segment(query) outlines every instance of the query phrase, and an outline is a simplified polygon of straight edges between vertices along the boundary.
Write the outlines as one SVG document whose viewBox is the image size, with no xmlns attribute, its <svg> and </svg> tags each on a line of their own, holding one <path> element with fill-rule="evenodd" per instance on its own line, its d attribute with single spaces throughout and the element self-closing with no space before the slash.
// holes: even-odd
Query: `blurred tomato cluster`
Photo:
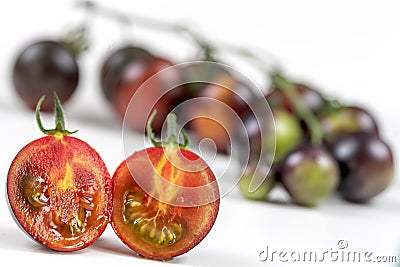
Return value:
<svg viewBox="0 0 400 267">
<path fill-rule="evenodd" d="M 244 173 L 240 181 L 240 188 L 244 195 L 250 199 L 265 200 L 276 184 L 282 184 L 294 203 L 307 206 L 316 206 L 337 191 L 346 200 L 365 203 L 385 190 L 392 180 L 394 168 L 392 151 L 381 136 L 376 119 L 366 108 L 348 105 L 332 99 L 323 92 L 310 85 L 292 81 L 271 69 L 266 75 L 272 80 L 265 94 L 255 94 L 252 86 L 233 75 L 224 64 L 192 64 L 184 68 L 176 67 L 175 62 L 150 52 L 146 47 L 140 47 L 133 44 L 114 49 L 103 62 L 98 76 L 101 86 L 100 90 L 121 121 L 131 129 L 143 133 L 150 114 L 156 109 L 158 114 L 153 123 L 154 132 L 160 135 L 166 117 L 173 110 L 197 141 L 211 139 L 219 153 L 230 154 L 232 146 L 240 147 L 242 141 L 234 136 L 238 128 L 244 126 L 250 153 L 246 156 Z M 56 91 L 62 103 L 67 101 L 75 91 L 79 77 L 79 69 L 75 58 L 78 54 L 73 43 L 53 40 L 45 40 L 28 45 L 17 57 L 14 67 L 14 83 L 16 91 L 29 108 L 34 109 L 37 100 L 43 95 L 49 95 Z M 174 30 L 185 31 L 194 36 L 202 56 L 186 59 L 190 61 L 205 60 L 220 63 L 225 63 L 216 59 L 219 51 L 213 42 L 206 43 L 194 33 L 183 27 L 170 27 Z M 263 121 L 253 107 L 261 105 L 272 112 L 275 136 L 265 132 L 260 125 L 273 123 Z M 267 157 L 274 155 L 272 161 L 261 155 L 266 146 L 268 151 Z M 42 105 L 44 111 L 51 111 L 51 102 Z M 255 186 L 250 186 L 253 180 L 261 181 Z"/>
</svg>

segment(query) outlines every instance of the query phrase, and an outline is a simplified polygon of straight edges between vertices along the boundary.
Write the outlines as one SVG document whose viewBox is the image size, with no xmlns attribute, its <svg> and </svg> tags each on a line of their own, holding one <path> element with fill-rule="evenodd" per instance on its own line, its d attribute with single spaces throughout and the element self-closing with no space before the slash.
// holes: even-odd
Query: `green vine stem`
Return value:
<svg viewBox="0 0 400 267">
<path fill-rule="evenodd" d="M 176 115 L 172 113 L 168 114 L 166 121 L 167 121 L 167 134 L 168 138 L 167 142 L 159 141 L 155 140 L 155 137 L 151 127 L 152 122 L 157 113 L 155 109 L 150 116 L 147 123 L 146 127 L 146 131 L 153 146 L 157 147 L 161 147 L 167 145 L 173 145 L 183 149 L 188 149 L 190 145 L 190 141 L 188 136 L 184 129 L 183 130 L 177 122 L 177 118 Z M 179 143 L 179 130 L 182 135 L 183 139 L 183 143 Z"/>
<path fill-rule="evenodd" d="M 45 129 L 43 125 L 41 120 L 40 113 L 41 106 L 45 98 L 44 94 L 39 100 L 36 107 L 36 119 L 38 126 L 42 133 L 46 134 L 47 135 L 63 135 L 61 136 L 70 135 L 76 133 L 78 130 L 72 132 L 65 129 L 65 122 L 63 109 L 57 93 L 54 91 L 55 113 L 55 128 L 53 129 Z"/>
<path fill-rule="evenodd" d="M 309 108 L 308 108 L 301 102 L 300 97 L 296 91 L 295 86 L 287 79 L 278 72 L 271 72 L 270 76 L 272 80 L 276 85 L 287 97 L 294 107 L 297 114 L 303 119 L 311 133 L 311 142 L 314 144 L 321 144 L 323 140 L 323 132 L 319 123 L 319 122 Z"/>
<path fill-rule="evenodd" d="M 147 27 L 165 31 L 188 35 L 205 54 L 205 58 L 209 59 L 213 59 L 212 54 L 214 48 L 200 35 L 191 30 L 187 27 L 176 23 L 172 23 L 148 18 L 141 16 L 132 14 L 128 15 L 113 9 L 99 5 L 92 1 L 80 1 L 77 6 L 83 8 L 90 12 L 95 14 L 104 16 L 114 20 L 124 25 L 131 25 L 140 24 Z"/>
<path fill-rule="evenodd" d="M 64 45 L 74 57 L 77 58 L 82 54 L 88 50 L 90 46 L 90 42 L 88 37 L 89 33 L 90 25 L 90 21 L 92 17 L 88 10 L 85 10 L 84 18 L 81 22 L 70 28 L 59 38 L 60 43 Z"/>
<path fill-rule="evenodd" d="M 327 116 L 331 114 L 335 113 L 342 109 L 344 106 L 339 100 L 332 98 L 327 98 L 323 97 L 323 100 L 324 102 L 322 111 L 319 113 L 323 116 Z"/>
<path fill-rule="evenodd" d="M 201 59 L 208 61 L 216 61 L 215 56 L 215 52 L 227 52 L 239 55 L 250 60 L 264 70 L 271 70 L 271 67 L 266 65 L 263 60 L 260 60 L 260 56 L 255 54 L 254 52 L 243 48 L 228 44 L 219 44 L 213 43 L 213 44 L 200 34 L 188 27 L 182 24 L 163 21 L 133 14 L 128 15 L 116 10 L 98 4 L 93 1 L 87 0 L 77 2 L 79 7 L 84 9 L 89 13 L 103 16 L 128 26 L 139 24 L 143 26 L 159 30 L 175 33 L 179 35 L 188 36 L 195 44 L 201 52 Z"/>
<path fill-rule="evenodd" d="M 88 26 L 84 24 L 83 24 L 73 28 L 64 35 L 60 40 L 67 48 L 72 54 L 75 58 L 79 57 L 80 55 L 89 49 L 89 43 L 87 35 L 88 35 Z"/>
</svg>

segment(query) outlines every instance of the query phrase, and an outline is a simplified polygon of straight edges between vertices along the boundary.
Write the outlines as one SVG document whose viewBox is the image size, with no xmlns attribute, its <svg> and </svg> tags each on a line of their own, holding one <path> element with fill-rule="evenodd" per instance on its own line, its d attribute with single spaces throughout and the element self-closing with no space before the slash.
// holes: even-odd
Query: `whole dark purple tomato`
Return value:
<svg viewBox="0 0 400 267">
<path fill-rule="evenodd" d="M 338 164 L 327 150 L 325 150 L 322 146 L 310 145 L 305 145 L 289 153 L 281 163 L 279 176 L 281 182 L 295 203 L 305 206 L 315 206 L 329 197 L 336 189 L 339 183 L 340 177 Z"/>
<path fill-rule="evenodd" d="M 18 55 L 13 71 L 13 80 L 16 91 L 21 98 L 30 109 L 34 110 L 39 99 L 43 95 L 47 96 L 42 106 L 42 111 L 51 111 L 53 107 L 52 97 L 55 90 L 61 102 L 67 101 L 73 94 L 76 90 L 79 78 L 79 72 L 77 63 L 73 55 L 62 43 L 53 41 L 42 41 L 31 44 Z"/>
<path fill-rule="evenodd" d="M 138 47 L 129 47 L 131 46 L 119 49 L 114 52 L 107 58 L 102 66 L 101 73 L 101 81 L 102 91 L 104 95 L 108 101 L 113 102 L 116 96 L 117 90 L 122 80 L 123 75 L 130 76 L 133 81 L 134 75 L 139 85 L 145 81 L 149 77 L 143 77 L 146 68 L 153 57 L 150 53 L 143 49 Z M 127 69 L 131 69 L 130 74 Z"/>
<path fill-rule="evenodd" d="M 153 122 L 153 128 L 155 133 L 159 134 L 163 124 L 167 115 L 182 99 L 183 89 L 179 87 L 171 89 L 169 84 L 173 85 L 178 79 L 180 73 L 169 71 L 167 75 L 160 74 L 156 79 L 151 79 L 151 83 L 145 83 L 150 77 L 167 68 L 173 66 L 171 62 L 165 59 L 154 56 L 142 48 L 134 47 L 124 47 L 111 54 L 106 60 L 101 69 L 101 80 L 102 90 L 106 98 L 112 105 L 121 119 L 124 119 L 128 126 L 136 131 L 143 132 L 149 115 L 155 108 L 157 111 L 157 116 Z M 135 105 L 133 109 L 128 109 L 129 103 L 141 86 L 145 93 L 141 97 L 140 101 L 135 101 Z M 157 98 L 162 95 L 160 99 Z"/>
<path fill-rule="evenodd" d="M 393 178 L 394 170 L 394 166 L 392 153 L 390 147 L 376 135 L 369 133 L 359 132 L 350 133 L 340 137 L 331 144 L 331 150 L 333 155 L 339 163 L 341 174 L 341 182 L 339 187 L 339 191 L 342 197 L 349 201 L 362 203 L 367 201 L 384 191 L 389 185 Z"/>
<path fill-rule="evenodd" d="M 358 132 L 364 132 L 371 133 L 376 135 L 380 134 L 378 128 L 376 121 L 370 113 L 364 109 L 359 107 L 353 106 L 349 106 L 341 108 L 337 111 L 324 116 L 320 120 L 321 126 L 326 140 L 332 140 L 342 135 L 347 133 Z"/>
</svg>

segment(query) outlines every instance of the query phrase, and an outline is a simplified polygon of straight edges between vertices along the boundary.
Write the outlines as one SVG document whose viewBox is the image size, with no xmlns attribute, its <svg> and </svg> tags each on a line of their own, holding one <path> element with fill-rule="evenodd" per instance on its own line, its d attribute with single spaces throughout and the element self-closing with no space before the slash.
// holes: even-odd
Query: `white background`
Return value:
<svg viewBox="0 0 400 267">
<path fill-rule="evenodd" d="M 153 1 L 100 1 L 116 9 L 169 21 L 179 21 L 192 25 L 206 36 L 215 41 L 243 46 L 258 52 L 266 51 L 294 78 L 310 82 L 330 95 L 368 107 L 378 119 L 384 138 L 392 145 L 397 159 L 400 133 L 399 115 L 400 25 L 400 1 L 337 0 L 333 1 L 306 0 L 254 1 Z M 14 264 L 55 264 L 62 266 L 93 264 L 100 266 L 129 264 L 133 266 L 183 265 L 196 266 L 286 266 L 282 263 L 259 262 L 258 255 L 267 245 L 272 250 L 328 251 L 337 249 L 337 241 L 343 239 L 349 242 L 348 251 L 369 251 L 377 255 L 400 255 L 400 187 L 397 175 L 393 186 L 369 205 L 364 206 L 349 204 L 334 198 L 314 210 L 287 205 L 247 202 L 235 191 L 222 200 L 220 213 L 214 228 L 202 243 L 191 251 L 167 264 L 139 259 L 118 240 L 110 228 L 92 247 L 75 253 L 55 253 L 39 246 L 27 238 L 15 225 L 6 207 L 4 188 L 0 186 L 0 254 L 3 262 L 12 260 Z M 127 42 L 145 46 L 152 52 L 178 62 L 193 59 L 195 49 L 182 39 L 169 34 L 140 27 L 122 28 L 102 18 L 94 18 L 92 32 L 92 50 L 80 59 L 81 77 L 78 91 L 65 107 L 68 129 L 80 129 L 76 136 L 85 140 L 99 151 L 112 174 L 124 156 L 120 125 L 100 93 L 98 75 L 101 63 L 110 49 Z M 73 8 L 73 1 L 38 1 L 4 1 L 0 10 L 0 138 L 0 178 L 4 185 L 11 160 L 22 146 L 41 135 L 35 124 L 33 114 L 25 109 L 11 87 L 10 70 L 17 52 L 34 39 L 59 36 L 67 29 L 79 23 L 83 17 L 83 12 Z M 235 65 L 263 88 L 267 87 L 262 75 L 247 65 Z M 51 118 L 45 118 L 46 123 L 52 123 Z M 293 266 L 304 266 L 300 262 Z M 333 263 L 326 261 L 323 266 Z"/>
</svg>

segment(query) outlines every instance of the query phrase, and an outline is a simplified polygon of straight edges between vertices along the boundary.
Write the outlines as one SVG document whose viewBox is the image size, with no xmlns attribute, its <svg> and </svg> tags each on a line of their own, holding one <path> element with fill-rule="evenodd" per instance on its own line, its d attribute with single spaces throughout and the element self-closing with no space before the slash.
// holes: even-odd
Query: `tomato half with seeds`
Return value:
<svg viewBox="0 0 400 267">
<path fill-rule="evenodd" d="M 33 239 L 54 250 L 61 251 L 74 251 L 87 247 L 100 237 L 108 224 L 110 212 L 111 192 L 111 178 L 104 163 L 98 153 L 84 141 L 67 135 L 74 133 L 64 129 L 64 122 L 63 113 L 59 99 L 56 95 L 56 128 L 52 130 L 45 130 L 41 124 L 39 110 L 44 98 L 39 101 L 36 112 L 39 128 L 47 135 L 28 144 L 16 155 L 8 172 L 7 185 L 7 195 L 11 212 L 17 222 L 26 233 L 30 235 Z"/>
<path fill-rule="evenodd" d="M 113 176 L 113 198 L 111 224 L 118 237 L 129 247 L 143 257 L 155 259 L 167 259 L 183 254 L 197 245 L 210 231 L 216 219 L 219 208 L 219 191 L 215 176 L 208 165 L 196 154 L 187 150 L 188 142 L 184 144 L 178 144 L 176 134 L 170 132 L 168 143 L 155 142 L 151 129 L 146 131 L 155 146 L 134 153 L 120 164 Z M 176 118 L 174 114 L 169 114 L 167 118 L 169 129 L 173 129 L 176 124 Z M 148 126 L 154 117 L 154 112 L 149 121 Z"/>
</svg>

